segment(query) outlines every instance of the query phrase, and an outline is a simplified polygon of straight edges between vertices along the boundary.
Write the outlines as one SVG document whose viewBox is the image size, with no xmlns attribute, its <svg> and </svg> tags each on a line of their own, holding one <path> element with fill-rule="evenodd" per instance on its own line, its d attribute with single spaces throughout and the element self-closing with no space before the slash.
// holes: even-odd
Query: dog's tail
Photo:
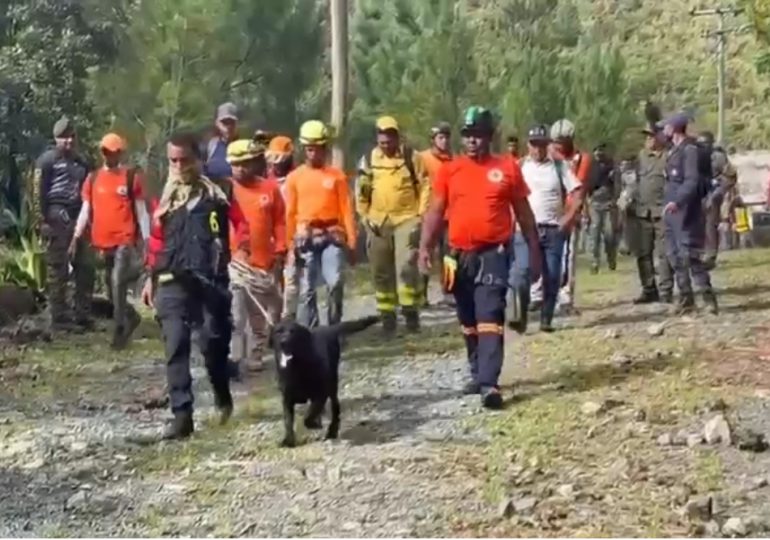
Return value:
<svg viewBox="0 0 770 540">
<path fill-rule="evenodd" d="M 344 321 L 329 328 L 334 331 L 341 337 L 360 332 L 376 324 L 381 320 L 379 316 L 370 316 L 354 320 Z"/>
</svg>

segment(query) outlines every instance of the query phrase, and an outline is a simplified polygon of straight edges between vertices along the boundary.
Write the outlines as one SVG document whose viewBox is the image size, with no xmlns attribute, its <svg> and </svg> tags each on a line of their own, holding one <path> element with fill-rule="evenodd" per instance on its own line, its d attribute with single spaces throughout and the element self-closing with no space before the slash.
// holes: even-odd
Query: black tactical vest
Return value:
<svg viewBox="0 0 770 540">
<path fill-rule="evenodd" d="M 157 258 L 155 268 L 156 273 L 170 272 L 176 275 L 190 274 L 207 279 L 223 279 L 227 277 L 227 266 L 230 260 L 228 206 L 225 202 L 206 195 L 190 210 L 185 206 L 163 216 L 162 220 L 163 238 L 164 242 L 163 247 Z"/>
</svg>

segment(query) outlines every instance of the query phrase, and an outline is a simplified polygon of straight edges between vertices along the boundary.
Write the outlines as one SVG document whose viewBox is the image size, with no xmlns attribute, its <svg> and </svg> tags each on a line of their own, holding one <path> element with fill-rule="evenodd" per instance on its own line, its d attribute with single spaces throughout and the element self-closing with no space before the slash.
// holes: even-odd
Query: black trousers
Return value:
<svg viewBox="0 0 770 540">
<path fill-rule="evenodd" d="M 193 329 L 198 330 L 199 345 L 214 392 L 216 407 L 232 406 L 227 365 L 232 328 L 230 304 L 231 298 L 226 284 L 204 284 L 194 279 L 172 281 L 160 284 L 155 299 L 156 312 L 161 325 L 167 366 L 167 379 L 172 412 L 191 411 L 193 404 L 192 381 L 190 366 L 191 338 Z"/>
</svg>

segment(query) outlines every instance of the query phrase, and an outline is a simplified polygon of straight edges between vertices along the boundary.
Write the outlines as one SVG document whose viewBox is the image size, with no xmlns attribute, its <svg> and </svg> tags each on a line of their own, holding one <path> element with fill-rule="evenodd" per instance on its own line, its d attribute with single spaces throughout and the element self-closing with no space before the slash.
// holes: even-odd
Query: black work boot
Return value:
<svg viewBox="0 0 770 540">
<path fill-rule="evenodd" d="M 499 410 L 503 408 L 503 399 L 499 389 L 494 387 L 483 389 L 481 398 L 483 407 L 487 409 L 494 410 Z"/>
<path fill-rule="evenodd" d="M 685 315 L 693 312 L 696 306 L 693 295 L 691 294 L 683 294 L 680 299 L 676 307 L 675 314 L 678 315 Z"/>
<path fill-rule="evenodd" d="M 189 410 L 174 412 L 174 418 L 164 431 L 162 437 L 163 440 L 182 440 L 190 437 L 194 431 L 192 410 Z"/>
<path fill-rule="evenodd" d="M 382 312 L 381 315 L 382 323 L 382 327 L 383 333 L 385 337 L 393 337 L 396 333 L 397 325 L 397 321 L 396 314 L 392 312 Z"/>
<path fill-rule="evenodd" d="M 481 389 L 480 384 L 472 380 L 469 380 L 463 387 L 461 392 L 465 395 L 477 395 L 481 393 Z"/>
<path fill-rule="evenodd" d="M 420 331 L 419 312 L 415 309 L 408 308 L 403 310 L 403 314 L 405 321 L 405 325 L 408 332 L 412 333 L 416 333 Z"/>
<path fill-rule="evenodd" d="M 645 291 L 638 297 L 633 300 L 633 304 L 638 305 L 648 304 L 660 302 L 661 298 L 657 290 L 653 291 Z"/>
<path fill-rule="evenodd" d="M 705 291 L 703 294 L 703 300 L 707 307 L 709 313 L 714 315 L 718 315 L 719 311 L 716 295 L 713 291 Z"/>
<path fill-rule="evenodd" d="M 215 389 L 215 405 L 220 415 L 219 422 L 221 426 L 227 423 L 232 415 L 233 411 L 233 402 L 232 395 L 229 388 L 229 384 L 221 388 Z"/>
</svg>

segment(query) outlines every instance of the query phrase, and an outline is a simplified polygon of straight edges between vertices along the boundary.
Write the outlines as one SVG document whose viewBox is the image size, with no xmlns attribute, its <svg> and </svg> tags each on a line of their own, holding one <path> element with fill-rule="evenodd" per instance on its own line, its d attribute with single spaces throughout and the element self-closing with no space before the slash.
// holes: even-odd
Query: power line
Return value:
<svg viewBox="0 0 770 540">
<path fill-rule="evenodd" d="M 738 15 L 744 11 L 744 9 L 730 6 L 717 6 L 717 7 L 705 9 L 694 9 L 690 10 L 690 15 L 694 17 L 705 16 L 718 16 L 718 24 L 717 29 L 705 32 L 703 37 L 716 37 L 717 41 L 718 67 L 718 122 L 717 139 L 720 145 L 724 145 L 726 136 L 726 50 L 727 34 L 732 33 L 737 33 L 745 31 L 748 27 L 747 25 L 734 28 L 725 28 L 725 17 Z"/>
</svg>

